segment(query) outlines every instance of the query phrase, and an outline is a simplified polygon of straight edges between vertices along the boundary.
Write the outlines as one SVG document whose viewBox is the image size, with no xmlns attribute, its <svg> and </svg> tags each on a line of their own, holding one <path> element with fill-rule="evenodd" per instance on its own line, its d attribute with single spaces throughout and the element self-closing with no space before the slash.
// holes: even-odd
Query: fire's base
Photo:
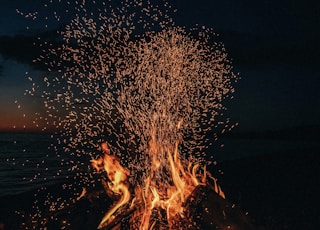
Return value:
<svg viewBox="0 0 320 230">
<path fill-rule="evenodd" d="M 198 229 L 225 229 L 250 230 L 254 228 L 248 216 L 247 216 L 237 207 L 221 197 L 208 186 L 197 186 L 185 203 L 185 212 L 182 218 L 179 214 L 173 221 L 171 229 L 191 229 L 189 230 Z M 129 223 L 133 210 L 126 210 L 120 214 L 110 223 L 102 229 L 106 230 L 129 229 L 130 224 Z M 168 223 L 162 218 L 155 218 L 156 222 L 153 229 L 161 230 L 164 229 L 169 229 Z M 161 216 L 165 218 L 165 215 Z"/>
<path fill-rule="evenodd" d="M 218 195 L 211 188 L 204 186 L 197 186 L 185 203 L 185 207 L 186 212 L 183 219 L 179 215 L 173 222 L 172 229 L 199 229 L 203 230 L 218 229 L 231 229 L 246 230 L 255 229 L 250 222 L 250 218 L 243 213 L 240 209 Z M 98 186 L 95 190 L 89 192 L 81 199 L 72 205 L 60 211 L 56 212 L 44 213 L 53 218 L 48 219 L 46 223 L 46 229 L 91 230 L 96 230 L 104 214 L 113 203 L 104 190 L 102 186 Z M 106 227 L 101 229 L 122 229 L 126 230 L 130 229 L 130 220 L 135 210 L 123 209 L 117 212 L 117 217 Z M 30 223 L 26 215 L 26 220 L 13 214 L 9 215 L 2 212 L 6 218 L 4 229 L 24 229 L 28 228 L 35 229 L 34 223 Z M 7 198 L 2 200 L 4 204 L 8 204 L 6 207 L 12 207 L 12 210 L 17 209 L 18 206 L 27 213 L 32 211 L 26 208 L 32 205 L 26 201 L 32 201 L 32 197 L 27 194 L 23 196 L 20 195 L 11 200 Z M 161 222 L 155 215 L 153 219 L 158 219 L 154 229 L 169 229 L 168 224 L 164 218 Z M 61 195 L 61 189 L 55 186 L 50 190 L 53 194 L 57 194 Z M 46 193 L 39 195 L 38 199 L 42 200 L 46 198 Z M 9 206 L 9 204 L 15 204 L 17 206 Z M 44 228 L 39 226 L 38 228 Z"/>
</svg>

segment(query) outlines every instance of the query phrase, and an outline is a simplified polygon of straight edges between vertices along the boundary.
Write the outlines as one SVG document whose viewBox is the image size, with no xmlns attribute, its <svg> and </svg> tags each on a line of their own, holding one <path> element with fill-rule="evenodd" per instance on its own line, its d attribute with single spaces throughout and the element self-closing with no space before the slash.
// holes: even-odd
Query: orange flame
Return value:
<svg viewBox="0 0 320 230">
<path fill-rule="evenodd" d="M 145 179 L 143 188 L 136 186 L 134 198 L 131 203 L 131 207 L 135 207 L 136 211 L 131 219 L 131 223 L 134 229 L 146 230 L 155 228 L 156 221 L 152 221 L 153 212 L 160 209 L 165 210 L 166 214 L 166 219 L 171 230 L 173 221 L 177 216 L 183 217 L 185 212 L 184 207 L 185 202 L 197 185 L 206 185 L 209 177 L 213 182 L 213 190 L 225 199 L 225 197 L 215 178 L 204 168 L 201 174 L 198 173 L 199 164 L 192 165 L 190 162 L 186 170 L 180 158 L 178 148 L 178 140 L 173 147 L 171 146 L 164 147 L 158 144 L 153 131 L 149 144 L 148 153 L 151 157 L 151 164 L 149 174 Z M 100 223 L 99 227 L 106 226 L 116 217 L 115 213 L 119 208 L 127 203 L 130 199 L 129 187 L 126 182 L 129 171 L 121 166 L 118 160 L 115 156 L 110 155 L 110 151 L 108 146 L 105 142 L 101 147 L 105 153 L 104 157 L 96 160 L 90 160 L 93 166 L 99 173 L 103 168 L 106 172 L 110 181 L 107 186 L 115 193 L 122 195 L 119 200 L 105 215 Z M 164 172 L 169 175 L 168 179 L 159 178 L 163 172 L 163 168 L 166 168 L 168 172 Z"/>
<path fill-rule="evenodd" d="M 104 169 L 106 172 L 109 180 L 108 185 L 109 188 L 113 193 L 121 195 L 119 200 L 105 215 L 101 221 L 99 227 L 101 227 L 105 224 L 107 224 L 115 218 L 113 215 L 119 208 L 125 204 L 130 200 L 130 196 L 129 187 L 125 182 L 130 173 L 127 169 L 123 168 L 116 157 L 112 155 L 110 155 L 110 151 L 107 143 L 104 143 L 100 146 L 105 153 L 103 158 L 101 157 L 96 160 L 92 159 L 91 162 L 92 166 L 99 172 Z"/>
</svg>

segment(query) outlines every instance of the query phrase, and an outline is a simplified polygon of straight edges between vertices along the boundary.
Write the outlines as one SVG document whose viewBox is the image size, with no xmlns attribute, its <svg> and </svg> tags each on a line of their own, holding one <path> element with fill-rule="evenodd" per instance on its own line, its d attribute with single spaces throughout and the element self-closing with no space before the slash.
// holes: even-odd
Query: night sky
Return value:
<svg viewBox="0 0 320 230">
<path fill-rule="evenodd" d="M 178 11 L 173 17 L 178 25 L 191 26 L 196 24 L 203 25 L 213 28 L 219 35 L 218 39 L 224 43 L 230 58 L 232 58 L 235 69 L 240 75 L 241 79 L 236 86 L 236 92 L 232 101 L 226 101 L 227 113 L 232 122 L 239 122 L 239 127 L 235 130 L 262 132 L 269 130 L 276 130 L 300 126 L 320 126 L 320 93 L 318 89 L 320 81 L 319 49 L 320 31 L 320 5 L 319 1 L 264 0 L 260 1 L 248 0 L 238 1 L 234 0 L 226 1 L 202 0 L 176 0 L 171 3 Z M 20 130 L 25 124 L 27 130 L 36 130 L 32 122 L 35 113 L 42 110 L 41 99 L 23 96 L 25 90 L 31 86 L 26 77 L 40 78 L 45 74 L 39 66 L 32 66 L 33 54 L 28 42 L 22 45 L 18 35 L 28 36 L 32 39 L 38 33 L 42 33 L 56 28 L 57 24 L 48 22 L 48 28 L 43 27 L 44 23 L 31 22 L 17 13 L 16 9 L 26 10 L 31 9 L 37 9 L 37 1 L 25 0 L 2 0 L 0 4 L 0 118 L 0 131 L 12 130 L 14 125 Z M 40 14 L 47 14 L 44 9 Z"/>
</svg>

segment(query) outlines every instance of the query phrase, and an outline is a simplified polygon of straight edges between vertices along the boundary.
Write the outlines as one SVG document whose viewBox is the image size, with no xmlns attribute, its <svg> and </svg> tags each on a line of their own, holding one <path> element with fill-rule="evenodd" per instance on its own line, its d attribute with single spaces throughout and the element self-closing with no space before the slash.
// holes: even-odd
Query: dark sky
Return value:
<svg viewBox="0 0 320 230">
<path fill-rule="evenodd" d="M 234 122 L 239 122 L 238 130 L 261 131 L 304 125 L 320 125 L 320 93 L 318 89 L 320 81 L 320 49 L 319 45 L 320 35 L 320 5 L 319 1 L 267 0 L 256 1 L 252 0 L 229 0 L 224 1 L 206 0 L 175 0 L 171 2 L 178 10 L 174 18 L 178 25 L 192 26 L 196 24 L 205 25 L 212 28 L 220 34 L 219 39 L 224 43 L 229 55 L 233 60 L 236 72 L 240 73 L 241 79 L 236 86 L 235 100 L 226 102 L 228 107 L 228 114 Z M 24 97 L 23 93 L 29 84 L 25 76 L 25 72 L 31 72 L 36 76 L 42 74 L 33 70 L 28 64 L 28 55 L 22 53 L 27 51 L 12 41 L 14 36 L 21 34 L 31 35 L 46 30 L 43 22 L 37 24 L 33 22 L 33 26 L 26 30 L 31 23 L 16 13 L 17 8 L 23 10 L 37 8 L 37 1 L 25 0 L 2 0 L 0 4 L 0 53 L 6 58 L 0 58 L 0 130 L 6 125 L 12 126 L 13 124 L 22 125 L 20 117 L 25 111 L 28 115 L 23 122 L 28 123 L 32 118 L 31 114 L 41 109 L 40 101 L 33 98 Z M 47 9 L 39 7 L 39 14 L 45 15 Z M 4 43 L 3 38 L 7 35 L 13 36 L 8 40 Z M 9 54 L 5 52 L 8 48 L 16 51 Z M 21 110 L 16 108 L 20 102 Z M 51 26 L 49 22 L 49 30 Z"/>
<path fill-rule="evenodd" d="M 250 0 L 236 1 L 211 1 L 199 0 L 196 5 L 192 0 L 182 1 L 177 1 L 177 6 L 181 9 L 178 13 L 179 17 L 177 21 L 182 22 L 205 24 L 211 27 L 219 33 L 229 53 L 230 57 L 234 59 L 234 64 L 242 79 L 237 86 L 234 101 L 230 103 L 229 108 L 230 117 L 238 121 L 241 129 L 246 130 L 256 130 L 279 129 L 292 126 L 320 124 L 320 93 L 318 89 L 320 81 L 320 71 L 319 61 L 320 49 L 319 45 L 320 33 L 319 29 L 320 23 L 320 3 L 316 1 L 269 0 L 259 1 Z"/>
</svg>

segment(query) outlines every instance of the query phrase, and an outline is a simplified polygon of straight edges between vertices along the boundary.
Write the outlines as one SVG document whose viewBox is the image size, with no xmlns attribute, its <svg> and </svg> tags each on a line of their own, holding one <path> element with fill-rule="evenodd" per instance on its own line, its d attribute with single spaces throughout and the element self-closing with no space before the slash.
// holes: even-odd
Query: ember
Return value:
<svg viewBox="0 0 320 230">
<path fill-rule="evenodd" d="M 102 219 L 99 228 L 111 228 L 119 223 L 119 217 L 123 217 L 123 213 L 131 213 L 129 223 L 131 229 L 161 229 L 165 226 L 170 229 L 185 229 L 198 224 L 192 216 L 194 211 L 191 207 L 193 194 L 204 188 L 208 188 L 223 199 L 224 195 L 215 178 L 206 170 L 206 166 L 215 163 L 206 157 L 205 150 L 212 139 L 208 138 L 208 131 L 214 131 L 213 138 L 217 138 L 219 130 L 225 131 L 232 128 L 228 119 L 224 120 L 218 118 L 224 109 L 222 101 L 234 92 L 233 83 L 237 80 L 222 44 L 213 41 L 215 35 L 211 29 L 203 27 L 189 30 L 175 25 L 168 13 L 171 8 L 166 2 L 160 7 L 144 1 L 137 0 L 132 2 L 124 1 L 120 7 L 113 8 L 104 6 L 96 12 L 88 12 L 85 0 L 80 5 L 79 12 L 83 10 L 83 17 L 76 16 L 60 33 L 65 44 L 57 49 L 50 49 L 51 54 L 59 58 L 58 62 L 49 60 L 50 69 L 56 69 L 63 74 L 50 78 L 44 78 L 49 90 L 44 91 L 44 97 L 49 98 L 46 102 L 47 111 L 51 117 L 57 117 L 56 125 L 62 130 L 57 140 L 64 146 L 64 151 L 74 157 L 71 171 L 79 170 L 74 181 L 80 181 L 81 186 L 89 188 L 97 182 L 93 180 L 95 173 L 105 173 L 105 179 L 101 179 L 107 194 L 116 201 Z M 84 155 L 89 156 L 94 170 L 84 174 L 81 160 Z M 104 156 L 96 157 L 96 151 L 101 145 Z M 83 190 L 78 198 L 86 196 Z M 58 110 L 64 111 L 63 115 Z"/>
</svg>

